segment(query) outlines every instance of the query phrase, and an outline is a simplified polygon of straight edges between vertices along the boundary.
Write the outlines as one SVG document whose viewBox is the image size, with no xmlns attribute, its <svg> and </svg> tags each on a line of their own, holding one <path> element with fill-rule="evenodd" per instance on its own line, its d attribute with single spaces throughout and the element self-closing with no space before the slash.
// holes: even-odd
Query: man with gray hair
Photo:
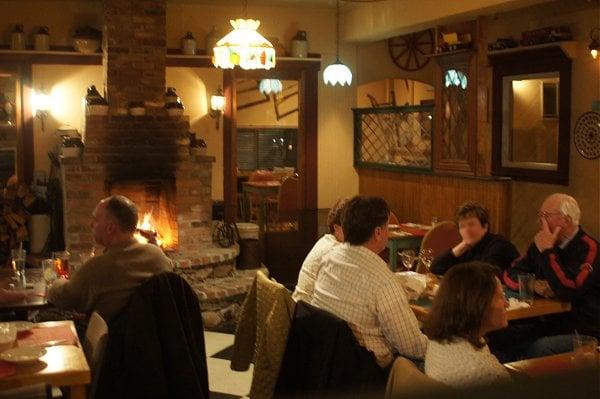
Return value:
<svg viewBox="0 0 600 399">
<path fill-rule="evenodd" d="M 566 194 L 556 193 L 545 199 L 538 213 L 539 230 L 525 256 L 518 259 L 504 272 L 504 282 L 511 289 L 518 290 L 518 275 L 522 273 L 534 273 L 540 281 L 536 281 L 536 293 L 545 296 L 555 296 L 561 300 L 570 301 L 572 305 L 572 311 L 546 320 L 544 328 L 545 335 L 570 334 L 575 332 L 600 338 L 600 254 L 598 241 L 590 236 L 579 226 L 580 214 L 579 206 L 574 198 Z"/>
<path fill-rule="evenodd" d="M 138 211 L 134 203 L 124 196 L 116 195 L 101 200 L 94 210 L 91 224 L 94 241 L 105 249 L 103 254 L 93 257 L 80 267 L 70 280 L 57 279 L 48 291 L 48 301 L 60 308 L 71 309 L 87 314 L 96 311 L 108 322 L 118 314 L 136 288 L 153 275 L 172 270 L 172 264 L 160 248 L 154 245 L 139 243 L 133 236 L 136 230 L 138 215 Z"/>
</svg>

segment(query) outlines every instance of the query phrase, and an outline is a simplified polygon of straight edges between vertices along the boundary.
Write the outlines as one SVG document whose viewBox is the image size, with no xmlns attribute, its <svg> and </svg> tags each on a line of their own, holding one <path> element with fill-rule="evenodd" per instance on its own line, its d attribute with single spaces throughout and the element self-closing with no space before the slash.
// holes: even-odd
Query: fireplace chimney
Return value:
<svg viewBox="0 0 600 399">
<path fill-rule="evenodd" d="M 166 56 L 166 0 L 104 0 L 103 55 L 103 69 L 105 80 L 107 99 L 109 103 L 109 110 L 111 114 L 126 114 L 129 102 L 142 101 L 147 106 L 162 107 L 164 100 Z"/>
</svg>

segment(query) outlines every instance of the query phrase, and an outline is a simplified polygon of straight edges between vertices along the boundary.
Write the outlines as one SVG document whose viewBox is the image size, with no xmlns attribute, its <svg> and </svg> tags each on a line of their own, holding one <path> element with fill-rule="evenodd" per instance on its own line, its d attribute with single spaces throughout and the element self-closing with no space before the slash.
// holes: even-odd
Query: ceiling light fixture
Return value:
<svg viewBox="0 0 600 399">
<path fill-rule="evenodd" d="M 260 20 L 248 19 L 229 20 L 234 29 L 218 41 L 213 49 L 213 54 L 212 62 L 215 67 L 227 69 L 231 69 L 238 65 L 243 69 L 270 69 L 276 66 L 276 54 L 273 45 L 259 33 L 256 31 L 260 24 Z M 247 0 L 244 0 L 244 16 L 246 17 Z"/>
<path fill-rule="evenodd" d="M 268 95 L 272 93 L 275 94 L 281 93 L 283 89 L 283 86 L 281 81 L 277 79 L 262 79 L 259 83 L 259 91 L 264 95 Z"/>
<path fill-rule="evenodd" d="M 339 56 L 339 19 L 340 1 L 338 0 L 336 2 L 336 62 L 326 67 L 323 73 L 323 78 L 326 85 L 336 86 L 338 84 L 341 86 L 350 85 L 352 81 L 352 74 L 349 68 L 340 61 Z"/>
</svg>

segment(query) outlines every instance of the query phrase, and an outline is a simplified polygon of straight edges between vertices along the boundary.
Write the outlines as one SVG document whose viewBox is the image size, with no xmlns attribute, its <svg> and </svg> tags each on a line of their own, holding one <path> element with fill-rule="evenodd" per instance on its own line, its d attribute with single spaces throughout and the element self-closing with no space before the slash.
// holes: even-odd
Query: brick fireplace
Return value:
<svg viewBox="0 0 600 399">
<path fill-rule="evenodd" d="M 159 235 L 164 239 L 164 248 L 176 259 L 183 259 L 183 265 L 202 263 L 199 253 L 207 253 L 203 250 L 212 247 L 211 230 L 212 209 L 211 190 L 211 174 L 214 157 L 200 155 L 195 148 L 190 148 L 188 116 L 168 116 L 164 108 L 166 45 L 166 0 L 104 0 L 103 57 L 106 96 L 109 104 L 108 116 L 85 115 L 85 148 L 82 157 L 62 160 L 64 194 L 65 244 L 77 260 L 78 253 L 91 251 L 93 244 L 89 223 L 92 211 L 99 200 L 112 194 L 124 194 L 140 207 L 140 219 L 147 213 L 152 215 Z M 127 116 L 128 104 L 133 101 L 145 103 L 146 116 Z"/>
</svg>

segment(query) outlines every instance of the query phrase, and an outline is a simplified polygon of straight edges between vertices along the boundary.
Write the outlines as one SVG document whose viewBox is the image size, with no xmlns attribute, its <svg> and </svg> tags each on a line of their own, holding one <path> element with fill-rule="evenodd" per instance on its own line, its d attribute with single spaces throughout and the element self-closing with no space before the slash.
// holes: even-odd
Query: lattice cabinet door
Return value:
<svg viewBox="0 0 600 399">
<path fill-rule="evenodd" d="M 474 51 L 463 51 L 435 57 L 437 62 L 435 81 L 435 115 L 436 119 L 434 141 L 434 170 L 473 175 L 476 169 L 477 145 L 476 139 L 477 121 L 477 104 L 476 100 L 477 90 L 477 74 L 476 70 L 477 56 Z"/>
</svg>

